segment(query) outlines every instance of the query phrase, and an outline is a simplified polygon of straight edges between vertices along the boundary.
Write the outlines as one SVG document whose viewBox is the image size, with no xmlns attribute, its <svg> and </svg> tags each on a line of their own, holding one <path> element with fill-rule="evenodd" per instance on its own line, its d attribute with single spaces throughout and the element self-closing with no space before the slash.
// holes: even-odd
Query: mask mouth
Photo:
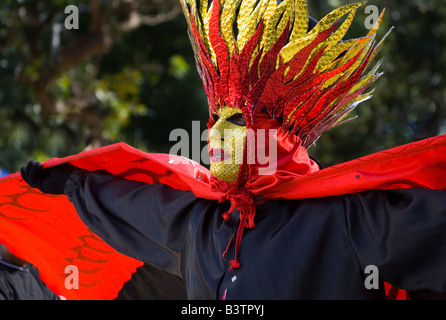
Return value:
<svg viewBox="0 0 446 320">
<path fill-rule="evenodd" d="M 209 152 L 210 161 L 216 163 L 218 163 L 224 160 L 229 159 L 232 157 L 232 156 L 220 148 L 211 148 Z"/>
</svg>

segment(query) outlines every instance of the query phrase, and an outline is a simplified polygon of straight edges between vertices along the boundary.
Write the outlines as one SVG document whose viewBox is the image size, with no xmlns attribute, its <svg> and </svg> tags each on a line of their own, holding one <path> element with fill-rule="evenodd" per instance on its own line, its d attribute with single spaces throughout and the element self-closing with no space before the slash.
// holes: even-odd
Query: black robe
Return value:
<svg viewBox="0 0 446 320">
<path fill-rule="evenodd" d="M 299 200 L 271 200 L 256 206 L 255 229 L 245 228 L 238 255 L 240 269 L 230 270 L 230 261 L 234 256 L 234 241 L 224 257 L 222 255 L 238 227 L 239 213 L 235 210 L 227 222 L 221 216 L 229 208 L 229 204 L 195 197 L 192 192 L 176 190 L 161 184 L 151 185 L 119 178 L 100 172 L 85 174 L 76 171 L 67 182 L 65 192 L 86 225 L 106 242 L 120 252 L 145 262 L 184 280 L 189 299 L 384 299 L 383 280 L 408 291 L 427 292 L 446 292 L 446 191 L 411 189 L 385 191 L 375 190 L 348 195 Z M 378 272 L 380 282 L 377 289 L 366 287 L 371 275 L 369 267 Z"/>
</svg>

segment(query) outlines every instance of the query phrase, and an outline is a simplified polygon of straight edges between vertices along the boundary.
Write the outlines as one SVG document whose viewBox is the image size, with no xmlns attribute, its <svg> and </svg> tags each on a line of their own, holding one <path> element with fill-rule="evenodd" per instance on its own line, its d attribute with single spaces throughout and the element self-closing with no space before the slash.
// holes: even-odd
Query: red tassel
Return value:
<svg viewBox="0 0 446 320">
<path fill-rule="evenodd" d="M 231 211 L 228 210 L 228 211 L 223 214 L 222 216 L 226 222 L 227 221 L 230 219 L 231 215 Z"/>
<path fill-rule="evenodd" d="M 238 229 L 236 234 L 235 251 L 235 255 L 234 259 L 230 261 L 230 270 L 232 270 L 240 267 L 240 264 L 237 259 L 237 255 L 240 245 L 245 225 L 248 226 L 254 225 L 252 221 L 247 221 L 250 215 L 253 215 L 255 208 L 250 208 L 243 211 L 240 215 L 240 219 Z M 233 235 L 230 240 L 225 251 L 223 252 L 222 257 L 224 257 L 228 251 L 233 241 L 234 235 Z M 225 216 L 228 215 L 230 216 L 231 212 L 236 208 L 240 211 L 233 203 L 230 210 L 226 212 L 223 216 L 226 220 Z M 254 206 L 254 202 L 252 205 Z M 232 203 L 232 198 L 231 201 Z"/>
<path fill-rule="evenodd" d="M 231 201 L 231 205 L 230 209 L 223 214 L 222 213 L 222 217 L 226 220 L 224 221 L 228 221 L 230 219 L 232 211 L 235 209 L 236 209 L 236 205 Z M 225 201 L 225 197 L 223 197 L 220 201 L 220 202 L 224 202 Z"/>
<path fill-rule="evenodd" d="M 231 203 L 231 207 L 229 211 L 224 214 L 223 217 L 228 214 L 230 214 L 236 208 L 240 213 L 240 219 L 238 229 L 236 234 L 235 247 L 235 255 L 234 259 L 230 261 L 230 270 L 232 270 L 240 267 L 240 263 L 237 259 L 238 252 L 242 238 L 245 226 L 250 228 L 254 228 L 255 205 L 252 194 L 242 188 L 237 195 L 230 198 Z M 234 238 L 232 237 L 223 255 L 224 256 L 227 252 Z"/>
<path fill-rule="evenodd" d="M 233 259 L 235 260 L 231 260 L 230 263 L 230 270 L 233 271 L 231 270 L 236 269 L 240 267 L 240 263 L 237 260 Z"/>
<path fill-rule="evenodd" d="M 234 236 L 235 235 L 233 235 L 228 243 L 228 244 L 225 250 L 222 254 L 223 259 L 224 258 L 228 251 L 233 240 Z"/>
<path fill-rule="evenodd" d="M 232 212 L 236 209 L 240 212 L 238 229 L 235 235 L 235 252 L 234 259 L 230 261 L 230 270 L 236 269 L 240 267 L 240 264 L 237 258 L 237 254 L 239 249 L 243 233 L 245 227 L 254 228 L 255 204 L 254 199 L 254 195 L 243 187 L 240 187 L 240 183 L 230 183 L 222 181 L 214 177 L 211 178 L 213 188 L 226 191 L 225 195 L 220 200 L 221 203 L 229 199 L 231 204 L 230 209 L 221 216 L 226 220 L 229 220 Z M 234 235 L 233 235 L 228 244 L 226 250 L 222 253 L 222 257 L 224 258 L 230 247 L 233 241 Z M 246 173 L 243 169 L 239 175 L 239 180 L 243 180 L 242 173 Z M 246 170 L 246 167 L 241 167 Z"/>
</svg>

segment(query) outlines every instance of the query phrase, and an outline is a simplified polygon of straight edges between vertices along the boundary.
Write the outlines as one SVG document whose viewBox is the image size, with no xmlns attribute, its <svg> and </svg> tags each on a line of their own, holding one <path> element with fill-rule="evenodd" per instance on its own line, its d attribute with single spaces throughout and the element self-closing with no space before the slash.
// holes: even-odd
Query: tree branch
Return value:
<svg viewBox="0 0 446 320">
<path fill-rule="evenodd" d="M 177 5 L 167 12 L 154 15 L 143 15 L 139 13 L 136 9 L 132 8 L 132 11 L 130 12 L 128 20 L 120 25 L 120 29 L 123 31 L 129 31 L 137 28 L 142 25 L 153 26 L 159 25 L 159 24 L 170 21 L 176 18 L 181 12 L 181 8 Z"/>
</svg>

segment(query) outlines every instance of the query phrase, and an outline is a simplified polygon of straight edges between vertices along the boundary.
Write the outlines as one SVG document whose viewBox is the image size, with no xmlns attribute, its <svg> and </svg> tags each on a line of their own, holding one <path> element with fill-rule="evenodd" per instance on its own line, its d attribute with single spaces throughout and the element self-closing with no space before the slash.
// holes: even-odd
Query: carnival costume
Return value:
<svg viewBox="0 0 446 320">
<path fill-rule="evenodd" d="M 32 186 L 53 196 L 46 196 L 37 191 L 31 191 L 36 197 L 60 203 L 63 219 L 75 220 L 72 208 L 65 209 L 69 200 L 86 227 L 79 223 L 66 237 L 91 231 L 103 240 L 92 237 L 100 246 L 108 245 L 131 259 L 114 252 L 123 275 L 116 285 L 126 277 L 126 270 L 134 270 L 143 262 L 183 279 L 188 299 L 385 299 L 384 282 L 414 293 L 446 291 L 445 257 L 446 253 L 446 181 L 445 177 L 446 137 L 441 136 L 406 145 L 324 169 L 308 156 L 307 149 L 325 131 L 347 121 L 350 113 L 358 104 L 372 96 L 364 91 L 380 76 L 379 65 L 371 63 L 382 43 L 375 40 L 381 17 L 366 36 L 356 39 L 343 39 L 361 3 L 347 5 L 335 10 L 317 22 L 308 16 L 305 0 L 270 1 L 266 0 L 208 1 L 182 0 L 198 68 L 209 102 L 209 139 L 210 171 L 192 161 L 169 155 L 143 153 L 124 144 L 110 146 L 62 159 L 54 159 L 43 164 L 32 162 L 22 169 L 22 178 Z M 1 228 L 14 228 L 18 207 L 21 219 L 28 208 L 35 213 L 31 225 L 41 218 L 28 201 L 30 190 L 16 174 L 4 180 L 3 186 L 15 187 L 9 193 L 2 189 Z M 364 286 L 365 271 L 369 265 L 379 269 L 380 283 L 377 290 Z M 68 240 L 52 246 L 57 256 L 73 240 Z M 25 236 L 43 234 L 27 226 L 18 228 Z M 73 262 L 87 246 L 79 245 Z"/>
</svg>

